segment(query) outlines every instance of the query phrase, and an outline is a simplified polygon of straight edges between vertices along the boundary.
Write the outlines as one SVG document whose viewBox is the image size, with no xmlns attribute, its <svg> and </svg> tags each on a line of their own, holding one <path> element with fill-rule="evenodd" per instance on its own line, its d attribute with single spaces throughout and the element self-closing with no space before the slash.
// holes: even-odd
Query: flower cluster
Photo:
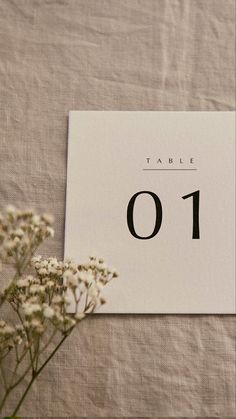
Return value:
<svg viewBox="0 0 236 419">
<path fill-rule="evenodd" d="M 26 266 L 32 256 L 40 244 L 48 237 L 54 237 L 54 231 L 52 227 L 55 218 L 48 214 L 38 215 L 32 210 L 21 211 L 10 205 L 6 207 L 6 213 L 4 217 L 0 212 L 0 258 L 3 262 L 14 263 L 15 267 L 18 271 Z"/>
<path fill-rule="evenodd" d="M 0 320 L 0 362 L 9 353 L 11 349 L 22 343 L 22 342 L 25 337 L 25 332 L 23 326 L 19 325 L 16 325 L 16 327 L 14 327 L 3 320 Z"/>
<path fill-rule="evenodd" d="M 0 293 L 0 309 L 3 303 L 9 303 L 17 317 L 17 321 L 13 326 L 0 318 L 0 369 L 5 390 L 5 395 L 0 403 L 0 412 L 10 392 L 20 381 L 25 379 L 30 370 L 34 380 L 63 342 L 81 320 L 105 303 L 104 299 L 101 295 L 103 288 L 114 278 L 118 276 L 116 271 L 108 268 L 102 259 L 91 256 L 87 264 L 78 264 L 70 260 L 58 261 L 56 257 L 50 257 L 45 259 L 41 256 L 35 256 L 36 251 L 41 243 L 46 239 L 54 236 L 53 223 L 53 217 L 47 214 L 39 215 L 31 210 L 21 211 L 12 206 L 8 206 L 4 215 L 0 215 L 0 263 L 7 263 L 13 266 L 16 274 L 5 290 Z M 8 385 L 1 363 L 12 349 L 15 349 L 16 361 L 13 375 Z M 43 355 L 56 336 L 59 342 L 46 360 L 42 361 Z M 29 364 L 20 378 L 16 378 L 18 367 L 28 359 Z"/>
<path fill-rule="evenodd" d="M 64 261 L 58 261 L 54 256 L 44 260 L 41 256 L 36 256 L 31 259 L 31 266 L 34 270 L 33 274 L 27 275 L 19 278 L 15 283 L 14 289 L 11 293 L 8 299 L 16 310 L 21 310 L 23 314 L 25 330 L 32 334 L 43 334 L 47 326 L 48 321 L 56 328 L 63 333 L 67 333 L 72 328 L 83 318 L 88 314 L 92 313 L 96 308 L 105 303 L 104 298 L 100 295 L 103 288 L 111 279 L 117 276 L 116 271 L 111 270 L 106 267 L 103 260 L 91 257 L 89 263 L 83 265 L 79 265 L 70 260 Z M 68 315 L 68 309 L 69 305 L 73 308 L 72 312 Z"/>
</svg>

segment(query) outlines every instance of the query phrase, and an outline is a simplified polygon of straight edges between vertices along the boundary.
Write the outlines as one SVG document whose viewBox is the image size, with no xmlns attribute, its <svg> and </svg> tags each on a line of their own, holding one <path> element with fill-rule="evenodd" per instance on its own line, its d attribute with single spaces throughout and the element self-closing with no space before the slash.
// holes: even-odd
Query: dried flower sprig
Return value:
<svg viewBox="0 0 236 419">
<path fill-rule="evenodd" d="M 0 306 L 4 303 L 8 303 L 13 310 L 17 320 L 13 325 L 0 318 L 0 362 L 1 384 L 4 390 L 0 398 L 0 414 L 9 395 L 22 381 L 28 378 L 28 383 L 14 411 L 13 416 L 17 413 L 34 381 L 78 323 L 106 302 L 100 294 L 104 286 L 117 276 L 117 272 L 108 268 L 102 259 L 91 256 L 88 263 L 79 265 L 70 260 L 59 261 L 54 257 L 44 259 L 40 256 L 33 256 L 39 246 L 46 238 L 54 236 L 53 223 L 53 217 L 47 214 L 40 216 L 31 210 L 21 211 L 8 205 L 5 216 L 0 215 L 0 262 L 12 265 L 15 272 L 14 276 L 4 291 L 0 293 Z M 4 368 L 9 353 L 14 353 L 15 364 L 10 377 L 6 375 Z"/>
</svg>

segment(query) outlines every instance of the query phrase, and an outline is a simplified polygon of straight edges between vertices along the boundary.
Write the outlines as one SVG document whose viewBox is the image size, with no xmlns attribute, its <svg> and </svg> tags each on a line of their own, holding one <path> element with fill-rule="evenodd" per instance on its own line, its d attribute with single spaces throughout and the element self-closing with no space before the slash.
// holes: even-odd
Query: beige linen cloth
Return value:
<svg viewBox="0 0 236 419">
<path fill-rule="evenodd" d="M 42 250 L 45 255 L 63 256 L 67 142 L 67 118 L 69 110 L 234 110 L 235 106 L 235 2 L 230 0 L 6 0 L 0 0 L 0 189 L 1 207 L 8 203 L 53 212 L 56 217 L 56 237 Z M 82 325 L 67 342 L 35 384 L 20 413 L 24 417 L 236 417 L 235 398 L 235 317 L 218 315 L 96 315 Z M 21 389 L 16 390 L 16 399 Z"/>
</svg>

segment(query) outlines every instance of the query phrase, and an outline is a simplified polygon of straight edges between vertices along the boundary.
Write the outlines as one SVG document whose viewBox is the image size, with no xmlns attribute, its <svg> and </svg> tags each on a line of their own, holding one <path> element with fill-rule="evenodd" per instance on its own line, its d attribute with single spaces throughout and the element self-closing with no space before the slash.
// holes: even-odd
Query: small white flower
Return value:
<svg viewBox="0 0 236 419">
<path fill-rule="evenodd" d="M 47 269 L 45 268 L 40 268 L 38 272 L 40 275 L 46 275 L 47 273 Z"/>
<path fill-rule="evenodd" d="M 9 240 L 5 242 L 4 245 L 5 250 L 10 251 L 14 249 L 15 248 L 15 244 L 13 240 Z"/>
<path fill-rule="evenodd" d="M 52 318 L 53 317 L 55 313 L 53 309 L 49 306 L 45 307 L 43 311 L 44 317 L 48 318 Z"/>
<path fill-rule="evenodd" d="M 55 295 L 52 300 L 52 303 L 55 304 L 60 304 L 63 300 L 61 296 L 59 295 Z"/>
<path fill-rule="evenodd" d="M 57 269 L 53 266 L 49 266 L 48 268 L 48 272 L 53 274 L 57 274 Z"/>
<path fill-rule="evenodd" d="M 40 216 L 38 215 L 33 215 L 32 220 L 33 225 L 38 226 L 40 223 Z"/>
<path fill-rule="evenodd" d="M 46 282 L 45 286 L 49 288 L 52 288 L 54 286 L 54 282 L 50 280 Z"/>
<path fill-rule="evenodd" d="M 46 230 L 46 232 L 48 236 L 53 238 L 55 233 L 53 228 L 49 227 L 47 227 Z"/>
<path fill-rule="evenodd" d="M 68 281 L 72 276 L 73 278 L 73 274 L 72 271 L 68 269 L 68 270 L 65 271 L 63 275 L 63 279 L 66 281 L 64 282 Z"/>
<path fill-rule="evenodd" d="M 28 208 L 22 212 L 23 215 L 28 216 L 32 216 L 36 213 L 35 212 L 32 208 Z"/>
<path fill-rule="evenodd" d="M 40 285 L 36 284 L 34 284 L 30 286 L 30 293 L 33 294 L 38 293 L 40 290 Z"/>
<path fill-rule="evenodd" d="M 35 269 L 38 269 L 36 270 L 40 269 L 40 265 L 41 267 L 40 262 L 36 262 L 34 265 Z"/>
<path fill-rule="evenodd" d="M 48 261 L 46 260 L 42 260 L 40 261 L 40 265 L 43 269 L 44 268 L 48 267 Z"/>
<path fill-rule="evenodd" d="M 28 278 L 24 278 L 26 279 L 19 279 L 16 283 L 17 287 L 20 288 L 25 288 L 29 286 L 29 282 Z"/>
<path fill-rule="evenodd" d="M 9 334 L 10 335 L 14 333 L 15 332 L 14 328 L 8 325 L 6 325 L 4 329 L 5 333 L 5 334 Z"/>
<path fill-rule="evenodd" d="M 24 231 L 20 228 L 18 228 L 18 229 L 14 231 L 14 234 L 19 237 L 22 237 L 24 235 Z"/>
<path fill-rule="evenodd" d="M 41 320 L 36 319 L 32 319 L 30 323 L 30 325 L 34 330 L 36 333 L 41 334 L 42 334 L 44 330 L 44 326 L 43 325 L 40 321 Z"/>
<path fill-rule="evenodd" d="M 79 272 L 79 280 L 87 283 L 88 284 L 92 284 L 94 281 L 94 276 L 91 270 L 89 270 L 87 271 Z"/>
<path fill-rule="evenodd" d="M 73 261 L 71 260 L 69 264 L 70 268 L 75 271 L 77 271 L 77 269 L 78 265 Z"/>
<path fill-rule="evenodd" d="M 41 310 L 41 306 L 38 304 L 34 304 L 26 302 L 26 303 L 23 304 L 22 307 L 26 315 L 29 316 L 36 312 L 42 311 Z"/>
<path fill-rule="evenodd" d="M 48 259 L 50 264 L 57 264 L 58 262 L 56 257 L 49 257 L 49 259 Z"/>
<path fill-rule="evenodd" d="M 15 333 L 15 329 L 12 327 L 6 324 L 5 325 L 4 327 L 0 327 L 0 335 L 9 335 L 9 336 L 14 334 Z"/>
<path fill-rule="evenodd" d="M 71 299 L 69 295 L 64 295 L 63 302 L 64 300 L 65 305 L 70 305 L 71 303 Z"/>
<path fill-rule="evenodd" d="M 15 215 L 17 211 L 15 207 L 13 205 L 9 205 L 6 207 L 6 211 L 8 214 Z"/>
<path fill-rule="evenodd" d="M 43 256 L 38 255 L 40 256 L 35 256 L 31 259 L 31 263 L 34 264 L 41 261 L 42 257 Z"/>
<path fill-rule="evenodd" d="M 97 267 L 101 270 L 103 270 L 107 269 L 107 265 L 103 262 L 101 263 L 99 263 Z"/>
<path fill-rule="evenodd" d="M 20 238 L 16 236 L 13 241 L 14 243 L 14 247 L 18 247 L 17 246 L 20 242 Z"/>
<path fill-rule="evenodd" d="M 19 325 L 16 325 L 16 330 L 21 333 L 24 333 L 24 329 L 22 325 L 21 324 L 17 324 Z"/>
<path fill-rule="evenodd" d="M 44 213 L 42 217 L 44 221 L 48 224 L 50 224 L 50 225 L 54 223 L 54 216 L 50 214 Z"/>
<path fill-rule="evenodd" d="M 35 318 L 33 319 L 29 322 L 30 327 L 31 326 L 36 327 L 42 324 L 40 320 Z"/>
<path fill-rule="evenodd" d="M 22 339 L 21 336 L 17 335 L 14 340 L 16 342 L 14 343 L 21 344 L 22 343 Z"/>
<path fill-rule="evenodd" d="M 63 272 L 62 271 L 60 268 L 59 270 L 57 270 L 56 274 L 57 272 L 57 276 L 61 276 Z"/>
<path fill-rule="evenodd" d="M 78 277 L 75 275 L 73 275 L 67 280 L 66 285 L 73 288 L 79 287 L 78 286 Z"/>
</svg>

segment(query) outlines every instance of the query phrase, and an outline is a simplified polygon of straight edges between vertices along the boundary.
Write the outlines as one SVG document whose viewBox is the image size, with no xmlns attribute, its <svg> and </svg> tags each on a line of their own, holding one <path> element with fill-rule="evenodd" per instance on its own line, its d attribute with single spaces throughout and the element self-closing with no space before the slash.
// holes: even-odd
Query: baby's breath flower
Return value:
<svg viewBox="0 0 236 419">
<path fill-rule="evenodd" d="M 15 326 L 17 327 L 16 328 L 17 332 L 25 334 L 24 333 L 24 329 L 22 325 L 20 324 Z"/>
<path fill-rule="evenodd" d="M 63 278 L 65 282 L 65 283 L 68 287 L 75 288 L 78 286 L 78 275 L 73 274 L 73 272 L 69 269 L 64 272 Z"/>
<path fill-rule="evenodd" d="M 68 279 L 67 284 L 69 287 L 74 288 L 78 287 L 78 279 L 76 275 L 74 275 L 69 278 L 71 279 Z"/>
<path fill-rule="evenodd" d="M 42 219 L 49 225 L 52 225 L 54 222 L 54 217 L 50 214 L 45 213 L 42 215 Z"/>
<path fill-rule="evenodd" d="M 49 227 L 47 227 L 46 230 L 46 234 L 48 237 L 52 237 L 53 238 L 55 233 L 53 228 Z"/>
<path fill-rule="evenodd" d="M 34 313 L 36 312 L 40 312 L 41 310 L 41 306 L 38 304 L 36 304 L 27 302 L 23 304 L 22 307 L 24 311 L 26 316 L 30 316 Z"/>
<path fill-rule="evenodd" d="M 7 205 L 6 208 L 6 213 L 9 214 L 13 215 L 16 214 L 17 210 L 16 210 L 15 206 L 11 205 Z"/>
<path fill-rule="evenodd" d="M 22 342 L 22 337 L 18 335 L 16 335 L 14 339 L 14 342 L 17 344 L 21 344 Z"/>
<path fill-rule="evenodd" d="M 63 299 L 61 295 L 55 295 L 52 299 L 52 303 L 55 304 L 59 304 L 64 301 L 63 300 Z"/>
<path fill-rule="evenodd" d="M 40 286 L 39 284 L 32 284 L 30 287 L 29 292 L 32 294 L 37 294 L 35 293 L 43 292 L 45 288 Z"/>
<path fill-rule="evenodd" d="M 43 311 L 43 313 L 44 317 L 48 318 L 52 318 L 53 317 L 55 313 L 53 309 L 54 308 L 49 307 L 51 306 L 46 306 Z"/>
<path fill-rule="evenodd" d="M 38 215 L 34 215 L 32 218 L 32 224 L 36 226 L 39 226 L 40 222 L 40 216 Z"/>
<path fill-rule="evenodd" d="M 94 281 L 94 275 L 91 270 L 87 270 L 89 271 L 85 271 L 79 272 L 79 279 L 80 281 L 85 282 L 89 285 L 93 283 Z"/>
<path fill-rule="evenodd" d="M 52 280 L 48 280 L 45 285 L 45 287 L 50 288 L 54 287 L 54 282 Z"/>
<path fill-rule="evenodd" d="M 29 279 L 27 278 L 23 278 L 25 279 L 21 279 L 17 280 L 16 284 L 18 288 L 24 288 L 29 286 Z"/>
<path fill-rule="evenodd" d="M 4 247 L 7 251 L 11 251 L 12 250 L 16 247 L 16 243 L 12 240 L 9 240 L 4 243 Z"/>
<path fill-rule="evenodd" d="M 43 267 L 39 269 L 38 273 L 41 275 L 46 275 L 47 273 L 47 269 Z"/>
<path fill-rule="evenodd" d="M 54 237 L 54 231 L 52 227 L 54 219 L 50 214 L 37 215 L 33 210 L 21 210 L 9 205 L 5 214 L 0 215 L 0 267 L 2 262 L 12 264 L 16 274 L 15 278 L 5 290 L 0 295 L 0 303 L 8 301 L 20 317 L 22 324 L 17 324 L 15 328 L 8 324 L 4 320 L 0 320 L 0 358 L 14 347 L 19 363 L 20 352 L 24 358 L 24 363 L 28 359 L 32 362 L 33 372 L 41 363 L 39 357 L 54 336 L 61 334 L 62 339 L 68 336 L 76 325 L 88 315 L 106 302 L 101 294 L 105 285 L 113 278 L 117 277 L 117 272 L 108 268 L 103 259 L 91 256 L 88 263 L 78 265 L 75 261 L 68 259 L 60 262 L 55 256 L 45 259 L 41 256 L 34 256 L 35 250 L 47 237 Z M 30 356 L 25 357 L 24 351 L 29 351 Z M 20 343 L 22 347 L 16 348 Z"/>
<path fill-rule="evenodd" d="M 42 258 L 42 256 L 34 256 L 31 260 L 31 264 L 34 265 L 38 262 L 40 262 Z"/>
<path fill-rule="evenodd" d="M 24 230 L 23 232 L 22 228 L 19 228 L 15 230 L 15 233 L 14 231 L 15 236 L 22 237 L 24 234 Z"/>
<path fill-rule="evenodd" d="M 63 298 L 63 303 L 66 305 L 70 305 L 71 303 L 71 298 L 67 295 L 65 294 Z"/>
<path fill-rule="evenodd" d="M 15 329 L 11 326 L 5 323 L 3 327 L 0 327 L 0 335 L 7 336 L 11 336 L 15 333 Z"/>
<path fill-rule="evenodd" d="M 30 327 L 33 328 L 34 332 L 38 334 L 42 334 L 44 331 L 44 327 L 40 320 L 35 318 L 33 318 L 30 323 Z"/>
<path fill-rule="evenodd" d="M 56 273 L 58 275 L 56 276 L 61 276 L 63 272 L 61 269 L 58 269 Z"/>
</svg>

